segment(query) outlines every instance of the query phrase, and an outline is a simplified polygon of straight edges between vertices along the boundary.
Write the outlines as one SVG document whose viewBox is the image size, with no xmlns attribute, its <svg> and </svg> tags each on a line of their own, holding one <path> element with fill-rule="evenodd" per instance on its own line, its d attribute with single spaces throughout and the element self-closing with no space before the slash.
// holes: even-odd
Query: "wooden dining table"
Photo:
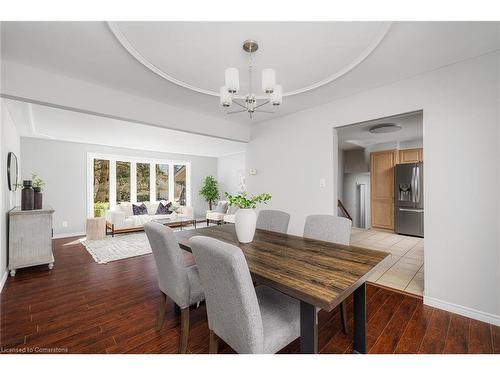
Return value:
<svg viewBox="0 0 500 375">
<path fill-rule="evenodd" d="M 389 253 L 352 246 L 347 246 L 286 234 L 257 229 L 253 241 L 249 243 L 239 243 L 233 223 L 176 232 L 176 236 L 180 246 L 184 250 L 191 251 L 189 239 L 194 236 L 206 236 L 236 245 L 242 249 L 254 282 L 276 289 L 300 301 L 300 347 L 302 353 L 318 353 L 318 310 L 331 311 L 353 293 L 354 326 L 353 339 L 353 350 L 357 353 L 366 353 L 366 292 L 365 283 L 370 275 L 377 270 L 383 260 L 390 255 Z"/>
</svg>

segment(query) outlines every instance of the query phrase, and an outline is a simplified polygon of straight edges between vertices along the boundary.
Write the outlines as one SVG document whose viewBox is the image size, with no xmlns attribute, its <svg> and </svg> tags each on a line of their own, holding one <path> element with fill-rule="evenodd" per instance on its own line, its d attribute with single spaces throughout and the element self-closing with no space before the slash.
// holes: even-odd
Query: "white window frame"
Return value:
<svg viewBox="0 0 500 375">
<path fill-rule="evenodd" d="M 110 171 L 109 182 L 109 198 L 110 210 L 116 209 L 116 161 L 130 162 L 130 199 L 131 203 L 137 203 L 137 172 L 136 163 L 145 163 L 150 164 L 150 202 L 157 202 L 156 197 L 156 164 L 165 164 L 169 165 L 169 200 L 173 201 L 175 195 L 174 188 L 174 165 L 184 165 L 186 168 L 186 205 L 191 207 L 191 161 L 160 159 L 140 157 L 133 157 L 122 155 L 96 153 L 88 152 L 87 155 L 87 216 L 90 218 L 94 217 L 93 197 L 94 193 L 94 159 L 107 160 L 110 162 L 109 171 Z"/>
</svg>

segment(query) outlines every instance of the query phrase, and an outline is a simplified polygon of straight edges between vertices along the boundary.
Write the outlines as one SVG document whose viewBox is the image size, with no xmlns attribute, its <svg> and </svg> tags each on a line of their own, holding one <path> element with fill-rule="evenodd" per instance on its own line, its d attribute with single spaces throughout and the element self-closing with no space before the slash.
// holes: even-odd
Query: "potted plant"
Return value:
<svg viewBox="0 0 500 375">
<path fill-rule="evenodd" d="M 263 193 L 259 195 L 254 195 L 247 199 L 247 192 L 240 192 L 239 194 L 232 196 L 226 192 L 225 194 L 230 205 L 239 207 L 239 209 L 235 215 L 235 226 L 236 232 L 239 242 L 244 243 L 252 242 L 255 233 L 256 225 L 256 215 L 255 210 L 257 203 L 266 203 L 271 199 L 271 195 L 267 193 Z"/>
<path fill-rule="evenodd" d="M 45 185 L 45 182 L 39 177 L 35 174 L 32 174 L 32 185 L 34 192 L 34 209 L 42 209 L 43 203 L 43 197 L 42 190 Z"/>
<path fill-rule="evenodd" d="M 204 181 L 204 183 L 199 193 L 207 201 L 209 206 L 209 210 L 212 210 L 212 204 L 220 197 L 218 189 L 218 184 L 216 179 L 212 176 L 207 176 Z"/>
<path fill-rule="evenodd" d="M 94 218 L 96 218 L 103 217 L 106 213 L 106 212 L 109 208 L 109 203 L 103 202 L 95 202 L 94 205 Z"/>
</svg>

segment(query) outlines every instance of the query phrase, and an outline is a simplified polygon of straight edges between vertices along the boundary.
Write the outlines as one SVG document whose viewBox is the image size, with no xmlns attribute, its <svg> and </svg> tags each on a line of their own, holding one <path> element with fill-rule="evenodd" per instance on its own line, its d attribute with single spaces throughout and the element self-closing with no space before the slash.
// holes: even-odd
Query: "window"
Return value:
<svg viewBox="0 0 500 375">
<path fill-rule="evenodd" d="M 168 201 L 169 197 L 169 165 L 165 164 L 156 164 L 156 201 L 163 200 Z"/>
<path fill-rule="evenodd" d="M 137 163 L 137 202 L 146 202 L 150 200 L 150 164 L 146 163 Z"/>
<path fill-rule="evenodd" d="M 131 162 L 116 161 L 116 202 L 130 202 L 131 194 L 131 181 L 130 177 L 131 167 Z"/>
<path fill-rule="evenodd" d="M 177 202 L 181 205 L 186 205 L 186 165 L 174 165 L 174 185 L 175 183 L 174 190 L 174 198 L 175 202 Z"/>
<path fill-rule="evenodd" d="M 124 202 L 136 203 L 162 200 L 174 202 L 180 205 L 191 205 L 191 182 L 190 178 L 191 168 L 190 162 L 142 158 L 88 153 L 88 187 L 88 217 L 101 216 L 109 209 L 114 210 L 117 204 Z"/>
<path fill-rule="evenodd" d="M 94 159 L 93 166 L 93 198 L 92 207 L 95 217 L 103 216 L 104 212 L 109 208 L 109 191 L 110 183 L 109 179 L 110 175 L 110 164 L 109 160 Z"/>
</svg>

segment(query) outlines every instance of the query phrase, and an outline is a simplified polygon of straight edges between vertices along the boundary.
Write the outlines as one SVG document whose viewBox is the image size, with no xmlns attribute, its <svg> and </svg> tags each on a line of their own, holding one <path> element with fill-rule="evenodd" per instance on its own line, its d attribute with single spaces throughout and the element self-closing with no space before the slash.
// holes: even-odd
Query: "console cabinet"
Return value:
<svg viewBox="0 0 500 375">
<path fill-rule="evenodd" d="M 36 210 L 22 211 L 19 206 L 13 209 L 9 212 L 9 262 L 8 266 L 11 276 L 15 276 L 17 269 L 44 264 L 48 264 L 49 269 L 52 269 L 54 261 L 52 250 L 52 244 L 53 226 L 52 226 L 54 210 L 49 206 L 44 206 L 41 210 Z"/>
</svg>

